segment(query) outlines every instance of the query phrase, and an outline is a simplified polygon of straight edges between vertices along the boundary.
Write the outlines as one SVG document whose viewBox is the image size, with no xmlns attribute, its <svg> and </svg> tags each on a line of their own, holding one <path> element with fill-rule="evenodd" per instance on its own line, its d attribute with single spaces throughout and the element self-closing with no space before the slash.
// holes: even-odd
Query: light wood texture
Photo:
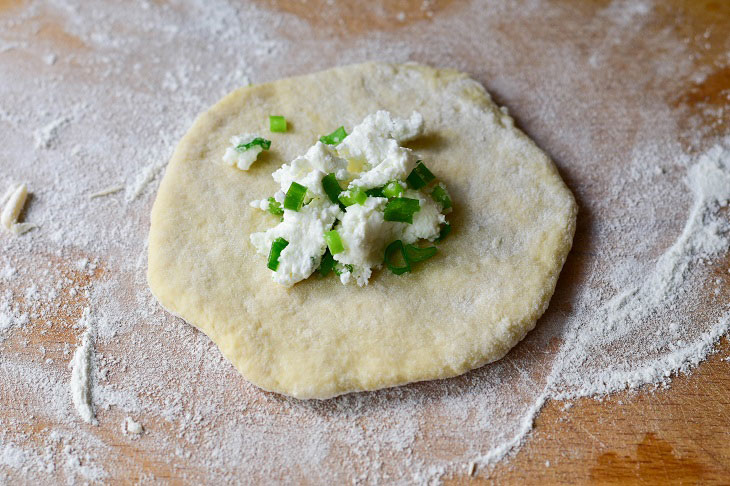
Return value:
<svg viewBox="0 0 730 486">
<path fill-rule="evenodd" d="M 730 353 L 730 344 L 726 339 L 719 347 L 719 351 L 690 375 L 675 378 L 670 388 L 617 394 L 600 401 L 588 399 L 579 400 L 566 410 L 564 403 L 549 402 L 538 417 L 534 431 L 517 455 L 488 471 L 477 470 L 477 478 L 464 475 L 446 480 L 451 484 L 563 484 L 586 483 L 613 484 L 730 484 L 730 362 L 722 359 Z M 647 27 L 647 36 L 667 27 L 681 31 L 688 39 L 699 39 L 693 47 L 699 59 L 714 70 L 704 81 L 677 95 L 674 101 L 699 112 L 707 105 L 726 108 L 724 118 L 714 119 L 709 135 L 727 133 L 730 129 L 730 74 L 722 39 L 730 35 L 730 1 L 673 0 L 658 2 L 657 21 Z M 395 32 L 404 25 L 442 15 L 459 15 L 459 1 L 434 1 L 428 15 L 419 9 L 421 0 L 402 0 L 389 3 L 384 10 L 373 7 L 371 2 L 363 1 L 364 10 L 358 13 L 349 2 L 338 2 L 333 7 L 323 0 L 304 3 L 299 0 L 258 0 L 261 5 L 292 14 L 325 30 L 325 34 L 344 41 L 373 29 Z M 164 460 L 147 454 L 143 442 L 129 442 L 118 437 L 118 431 L 106 430 L 103 435 L 108 444 L 116 446 L 118 463 L 131 465 L 129 476 L 109 478 L 111 483 L 137 482 L 143 472 L 152 473 L 159 480 L 181 483 L 180 471 L 186 471 L 188 482 L 205 482 L 205 471 L 186 470 L 184 462 L 178 458 Z M 568 296 L 560 289 L 580 284 L 581 267 L 590 256 L 585 219 L 579 222 L 575 247 L 562 276 L 553 306 L 569 306 Z M 58 350 L 63 343 L 76 343 L 76 332 L 68 326 L 51 328 L 46 334 L 26 333 L 13 337 L 5 346 L 16 344 L 22 354 L 21 341 Z M 80 40 L 66 33 L 59 25 L 40 20 L 41 29 L 26 42 L 52 41 L 68 52 L 90 48 Z M 610 3 L 604 0 L 560 2 L 574 5 L 577 14 L 589 18 L 595 10 Z M 9 15 L 25 6 L 23 0 L 0 0 L 0 15 Z M 702 35 L 709 27 L 719 39 L 708 49 L 703 47 Z M 148 427 L 175 434 L 169 423 L 148 423 Z M 23 412 L 3 403 L 1 413 L 7 416 L 19 415 Z M 79 317 L 60 310 L 57 318 L 69 324 Z M 25 431 L 29 434 L 51 425 L 37 422 L 28 425 Z M 69 269 L 67 277 L 80 283 L 86 279 Z M 67 295 L 62 298 L 69 303 L 84 297 Z M 60 362 L 68 359 L 50 352 L 49 357 Z M 479 60 L 475 58 L 473 72 L 480 72 Z M 405 18 L 397 19 L 397 12 L 406 12 Z M 632 62 L 631 53 L 626 53 L 626 63 Z M 567 177 L 569 185 L 581 184 Z M 10 480 L 23 479 L 10 473 Z M 28 360 L 38 359 L 28 354 Z"/>
</svg>

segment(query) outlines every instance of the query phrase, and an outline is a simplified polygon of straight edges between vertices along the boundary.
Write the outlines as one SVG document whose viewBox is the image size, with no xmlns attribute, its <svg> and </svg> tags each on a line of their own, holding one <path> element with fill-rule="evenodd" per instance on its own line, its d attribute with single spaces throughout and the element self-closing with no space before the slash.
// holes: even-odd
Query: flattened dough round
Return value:
<svg viewBox="0 0 730 486">
<path fill-rule="evenodd" d="M 549 158 L 499 110 L 481 85 L 463 73 L 411 64 L 368 63 L 237 89 L 200 116 L 178 146 L 166 170 L 151 215 L 148 280 L 153 293 L 164 307 L 206 333 L 244 376 L 259 387 L 300 398 L 325 398 L 352 391 L 377 389 L 415 381 L 451 377 L 500 358 L 530 331 L 547 306 L 573 239 L 577 206 Z M 255 252 L 248 235 L 277 224 L 275 217 L 249 206 L 249 201 L 270 196 L 277 189 L 270 173 L 310 147 L 318 137 L 344 124 L 348 131 L 369 114 L 382 108 L 402 117 L 419 110 L 425 118 L 426 135 L 408 144 L 449 188 L 456 210 L 449 216 L 453 232 L 440 246 L 437 256 L 419 266 L 413 273 L 397 276 L 387 271 L 375 271 L 368 287 L 344 286 L 334 276 L 324 279 L 314 276 L 288 289 L 273 282 L 264 257 Z M 242 133 L 260 133 L 273 141 L 270 149 L 246 173 L 219 162 L 231 136 Z M 287 133 L 269 133 L 268 115 L 285 115 L 291 127 Z"/>
</svg>

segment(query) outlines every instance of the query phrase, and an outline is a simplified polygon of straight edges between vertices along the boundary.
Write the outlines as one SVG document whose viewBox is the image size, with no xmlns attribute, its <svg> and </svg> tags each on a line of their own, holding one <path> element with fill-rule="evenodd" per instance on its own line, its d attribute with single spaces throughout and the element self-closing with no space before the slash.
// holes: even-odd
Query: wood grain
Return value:
<svg viewBox="0 0 730 486">
<path fill-rule="evenodd" d="M 562 402 L 550 402 L 540 414 L 533 432 L 526 444 L 513 459 L 489 471 L 477 471 L 479 477 L 462 476 L 446 483 L 455 485 L 476 484 L 587 484 L 727 484 L 730 476 L 730 362 L 724 359 L 730 351 L 730 342 L 725 339 L 719 347 L 719 352 L 704 363 L 692 375 L 676 377 L 669 389 L 653 389 L 615 394 L 602 400 L 582 399 L 572 403 L 568 410 Z"/>
</svg>

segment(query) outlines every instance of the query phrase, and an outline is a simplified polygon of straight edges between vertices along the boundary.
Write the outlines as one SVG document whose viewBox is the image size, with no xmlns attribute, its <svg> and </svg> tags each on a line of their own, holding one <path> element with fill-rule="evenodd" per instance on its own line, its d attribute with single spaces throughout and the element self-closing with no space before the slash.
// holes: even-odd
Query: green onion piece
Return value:
<svg viewBox="0 0 730 486">
<path fill-rule="evenodd" d="M 273 241 L 268 259 L 267 267 L 273 271 L 276 271 L 279 265 L 279 257 L 284 248 L 286 248 L 289 243 L 288 241 L 281 237 L 279 237 Z"/>
<path fill-rule="evenodd" d="M 343 192 L 339 197 L 339 201 L 346 206 L 350 206 L 356 204 L 363 205 L 367 198 L 366 192 L 361 189 L 356 187 Z"/>
<path fill-rule="evenodd" d="M 403 222 L 412 224 L 413 220 L 413 214 L 420 210 L 420 204 L 418 199 L 404 198 L 396 198 L 390 199 L 384 209 L 384 219 L 387 221 Z"/>
<path fill-rule="evenodd" d="M 239 152 L 244 152 L 254 146 L 260 146 L 264 150 L 269 150 L 271 143 L 271 141 L 264 139 L 260 137 L 257 137 L 249 142 L 240 144 L 235 147 L 235 150 Z"/>
<path fill-rule="evenodd" d="M 284 116 L 277 116 L 271 115 L 273 116 L 269 116 L 270 126 L 270 132 L 287 132 L 287 124 L 286 120 Z"/>
<path fill-rule="evenodd" d="M 344 246 L 342 242 L 341 238 L 337 230 L 331 230 L 324 233 L 324 237 L 327 244 L 328 248 L 332 255 L 340 253 L 344 251 Z"/>
<path fill-rule="evenodd" d="M 389 198 L 398 197 L 403 193 L 404 189 L 402 185 L 397 181 L 394 180 L 389 182 L 383 187 L 382 192 L 384 196 Z"/>
<path fill-rule="evenodd" d="M 275 215 L 283 215 L 284 212 L 281 206 L 281 204 L 272 197 L 268 197 L 268 212 Z"/>
<path fill-rule="evenodd" d="M 368 197 L 385 197 L 383 193 L 383 187 L 378 187 L 380 188 L 373 188 L 369 189 L 365 192 Z"/>
<path fill-rule="evenodd" d="M 318 270 L 321 276 L 326 277 L 334 269 L 335 265 L 335 261 L 331 253 L 327 249 L 323 256 Z"/>
<path fill-rule="evenodd" d="M 332 145 L 336 145 L 343 141 L 347 134 L 343 126 L 341 126 L 329 135 L 321 136 L 320 141 L 325 144 Z"/>
<path fill-rule="evenodd" d="M 410 265 L 406 256 L 404 246 L 401 240 L 395 240 L 387 246 L 385 250 L 384 261 L 388 269 L 390 269 L 394 274 L 399 275 L 410 271 Z M 401 266 L 397 261 L 397 260 L 403 261 Z"/>
<path fill-rule="evenodd" d="M 435 243 L 439 243 L 449 235 L 451 231 L 451 227 L 450 224 L 446 223 L 442 226 L 439 236 L 434 240 Z"/>
<path fill-rule="evenodd" d="M 431 193 L 432 198 L 441 205 L 444 210 L 452 207 L 452 202 L 447 191 L 440 185 L 436 185 Z"/>
<path fill-rule="evenodd" d="M 339 205 L 339 196 L 342 190 L 336 178 L 334 173 L 331 173 L 322 178 L 321 182 L 324 190 L 327 195 L 332 202 Z"/>
<path fill-rule="evenodd" d="M 414 169 L 425 183 L 428 184 L 435 179 L 435 176 L 420 160 L 417 165 Z"/>
<path fill-rule="evenodd" d="M 283 206 L 287 209 L 295 211 L 299 211 L 301 209 L 305 195 L 306 195 L 307 189 L 305 186 L 301 185 L 296 182 L 292 182 L 286 194 Z"/>
<path fill-rule="evenodd" d="M 415 263 L 423 261 L 428 259 L 434 256 L 437 252 L 437 248 L 432 246 L 433 247 L 420 248 L 413 245 L 409 244 L 405 246 L 405 256 L 409 263 Z"/>
<path fill-rule="evenodd" d="M 410 187 L 417 190 L 427 185 L 436 178 L 435 177 L 434 174 L 419 160 L 416 166 L 409 175 L 406 180 L 409 186 Z"/>
</svg>

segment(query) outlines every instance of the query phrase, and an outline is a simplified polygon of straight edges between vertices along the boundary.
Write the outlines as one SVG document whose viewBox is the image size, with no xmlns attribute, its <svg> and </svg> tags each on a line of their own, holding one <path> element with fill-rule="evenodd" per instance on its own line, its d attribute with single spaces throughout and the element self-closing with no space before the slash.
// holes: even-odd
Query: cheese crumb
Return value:
<svg viewBox="0 0 730 486">
<path fill-rule="evenodd" d="M 248 170 L 255 161 L 260 153 L 265 149 L 260 145 L 254 145 L 245 150 L 241 151 L 237 150 L 237 147 L 242 144 L 248 144 L 260 136 L 253 134 L 245 134 L 238 136 L 234 136 L 230 138 L 231 146 L 226 149 L 222 159 L 225 163 L 231 166 L 235 166 L 241 170 Z"/>
</svg>

